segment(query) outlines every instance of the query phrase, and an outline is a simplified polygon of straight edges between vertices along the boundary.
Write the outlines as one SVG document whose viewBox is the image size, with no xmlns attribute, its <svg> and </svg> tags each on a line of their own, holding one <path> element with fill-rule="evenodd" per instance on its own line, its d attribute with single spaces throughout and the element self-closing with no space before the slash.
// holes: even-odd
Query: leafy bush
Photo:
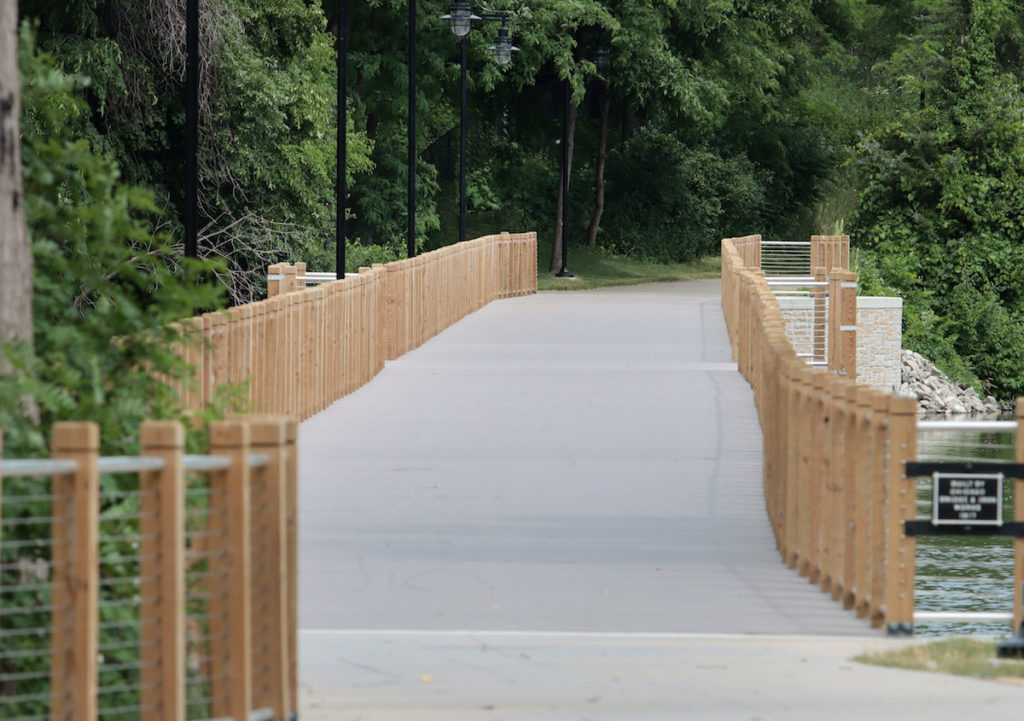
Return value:
<svg viewBox="0 0 1024 721">
<path fill-rule="evenodd" d="M 861 141 L 857 161 L 862 189 L 860 202 L 849 224 L 855 238 L 873 253 L 879 279 L 905 297 L 904 345 L 930 357 L 953 377 L 980 378 L 988 390 L 1001 397 L 1024 393 L 1024 276 L 1020 272 L 1024 259 L 1019 230 L 1024 226 L 1024 197 L 1020 192 L 1024 162 L 1024 108 L 1016 80 L 999 69 L 992 51 L 996 30 L 978 4 L 968 3 L 963 20 L 971 30 L 961 39 L 948 36 L 946 52 L 948 59 L 927 83 L 933 102 L 914 106 Z"/>
<path fill-rule="evenodd" d="M 603 224 L 603 231 L 612 250 L 625 255 L 664 261 L 687 261 L 714 251 L 721 237 L 756 226 L 760 208 L 764 200 L 762 181 L 754 165 L 743 156 L 723 157 L 709 147 L 688 147 L 671 134 L 643 127 L 620 151 L 610 154 L 606 194 L 608 207 Z"/>
<path fill-rule="evenodd" d="M 8 430 L 7 451 L 38 454 L 45 450 L 44 430 L 54 421 L 84 419 L 98 421 L 107 452 L 124 452 L 133 445 L 140 419 L 174 415 L 177 405 L 171 391 L 154 377 L 158 373 L 174 376 L 185 370 L 170 350 L 179 337 L 169 323 L 218 306 L 223 297 L 206 278 L 215 266 L 182 258 L 173 252 L 169 238 L 153 231 L 160 218 L 150 192 L 121 184 L 116 163 L 96 149 L 97 138 L 89 133 L 88 112 L 79 94 L 86 83 L 60 71 L 50 56 L 36 50 L 31 34 L 23 30 L 19 49 L 23 94 L 23 163 L 26 215 L 34 256 L 34 326 L 35 358 L 18 357 L 20 373 L 0 379 L 0 426 Z M 13 401 L 28 392 L 34 397 L 40 412 L 39 424 L 19 416 L 19 404 Z"/>
</svg>

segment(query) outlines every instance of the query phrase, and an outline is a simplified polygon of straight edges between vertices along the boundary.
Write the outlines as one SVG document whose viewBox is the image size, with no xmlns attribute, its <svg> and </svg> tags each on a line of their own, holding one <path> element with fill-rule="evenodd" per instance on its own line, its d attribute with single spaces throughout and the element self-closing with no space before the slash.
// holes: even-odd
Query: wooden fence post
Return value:
<svg viewBox="0 0 1024 721">
<path fill-rule="evenodd" d="M 857 337 L 857 274 L 845 269 L 841 274 L 842 302 L 840 314 L 840 325 L 839 330 L 842 335 L 840 345 L 842 370 L 850 379 L 855 381 L 857 376 L 856 347 Z"/>
<path fill-rule="evenodd" d="M 809 550 L 810 565 L 807 574 L 810 582 L 821 587 L 823 591 L 828 589 L 824 583 L 825 571 L 826 503 L 827 497 L 826 488 L 831 469 L 830 427 L 833 409 L 830 391 L 830 376 L 822 371 L 812 375 L 813 393 L 812 453 L 809 471 L 810 487 L 810 501 L 812 521 L 809 525 L 811 536 Z"/>
<path fill-rule="evenodd" d="M 813 273 L 814 268 L 821 266 L 828 268 L 838 268 L 847 271 L 850 267 L 850 239 L 849 235 L 835 236 L 817 236 L 811 236 L 810 267 Z"/>
<path fill-rule="evenodd" d="M 884 623 L 884 618 L 886 559 L 886 483 L 888 459 L 887 455 L 889 427 L 889 393 L 874 391 L 872 407 L 873 427 L 871 441 L 874 451 L 872 457 L 872 468 L 870 477 L 871 489 L 871 498 L 870 583 L 869 619 L 873 628 L 880 628 Z"/>
<path fill-rule="evenodd" d="M 784 357 L 782 364 L 785 375 L 785 395 L 784 404 L 780 410 L 788 420 L 784 429 L 780 452 L 783 458 L 785 478 L 785 554 L 783 560 L 791 568 L 797 568 L 798 559 L 802 553 L 800 546 L 800 530 L 805 510 L 800 481 L 800 453 L 801 443 L 800 412 L 803 396 L 802 369 L 807 366 L 801 360 L 789 354 Z"/>
<path fill-rule="evenodd" d="M 228 470 L 210 472 L 210 518 L 220 514 L 225 526 L 226 559 L 223 584 L 226 601 L 221 622 L 227 638 L 221 653 L 211 653 L 211 675 L 214 686 L 214 705 L 210 712 L 216 717 L 230 717 L 234 719 L 250 719 L 252 706 L 251 595 L 250 470 L 248 461 L 250 441 L 249 427 L 241 421 L 220 421 L 211 424 L 209 433 L 210 455 L 225 456 L 231 461 Z"/>
<path fill-rule="evenodd" d="M 842 410 L 839 398 L 839 386 L 842 379 L 830 374 L 824 377 L 823 400 L 824 421 L 821 451 L 824 460 L 820 465 L 821 516 L 819 524 L 821 549 L 820 560 L 820 588 L 827 593 L 831 593 L 834 581 L 836 551 L 834 541 L 836 521 L 835 514 L 835 477 L 842 463 L 841 450 L 838 439 L 839 432 L 842 422 Z"/>
<path fill-rule="evenodd" d="M 180 423 L 172 421 L 145 421 L 140 428 L 141 455 L 162 458 L 164 469 L 140 474 L 140 603 L 141 707 L 147 709 L 145 717 L 165 721 L 180 721 L 185 718 L 185 515 L 184 430 Z"/>
<path fill-rule="evenodd" d="M 816 450 L 813 444 L 813 420 L 815 416 L 815 401 L 814 372 L 812 368 L 801 363 L 798 371 L 799 391 L 797 412 L 793 417 L 798 419 L 796 458 L 797 484 L 797 502 L 800 506 L 796 545 L 798 551 L 794 559 L 795 567 L 800 575 L 806 576 L 810 574 L 814 522 L 818 516 L 815 510 L 815 495 L 812 490 L 815 480 L 812 471 L 812 463 Z"/>
<path fill-rule="evenodd" d="M 917 400 L 909 397 L 892 397 L 890 401 L 889 453 L 887 475 L 889 483 L 886 535 L 887 554 L 886 565 L 886 592 L 885 619 L 889 635 L 913 635 L 914 589 L 916 543 L 914 536 L 905 536 L 903 522 L 916 516 L 916 479 L 905 475 L 905 462 L 917 458 Z"/>
<path fill-rule="evenodd" d="M 282 264 L 273 264 L 268 266 L 268 279 L 267 283 L 268 291 L 267 295 L 269 299 L 277 296 L 281 294 L 282 281 L 283 271 Z"/>
<path fill-rule="evenodd" d="M 223 312 L 217 312 L 214 319 L 215 335 L 215 362 L 216 366 L 215 375 L 217 379 L 216 387 L 221 387 L 230 382 L 229 369 L 230 357 L 229 332 L 229 317 Z"/>
<path fill-rule="evenodd" d="M 53 477 L 52 567 L 51 696 L 50 719 L 96 719 L 98 712 L 99 488 L 99 428 L 97 424 L 64 422 L 53 425 L 51 456 L 56 459 L 67 459 L 77 462 L 76 473 Z"/>
<path fill-rule="evenodd" d="M 860 618 L 866 615 L 867 609 L 863 602 L 867 593 L 866 574 L 869 549 L 867 542 L 870 529 L 868 500 L 864 495 L 870 485 L 867 476 L 870 470 L 870 457 L 873 451 L 870 441 L 868 420 L 870 412 L 870 399 L 871 389 L 851 383 L 848 397 L 853 406 L 850 428 L 852 447 L 852 456 L 848 456 L 848 466 L 847 481 L 851 484 L 847 496 L 849 503 L 847 510 L 848 528 L 847 546 L 846 583 L 844 602 L 845 608 L 854 610 Z"/>
<path fill-rule="evenodd" d="M 298 704 L 298 650 L 297 646 L 298 610 L 298 469 L 297 440 L 298 422 L 290 417 L 285 423 L 286 444 L 285 461 L 286 503 L 287 565 L 291 572 L 288 577 L 288 656 L 290 664 L 289 673 L 289 697 L 296 708 Z"/>
<path fill-rule="evenodd" d="M 847 378 L 834 375 L 831 379 L 832 401 L 835 409 L 832 416 L 831 433 L 831 445 L 832 451 L 831 472 L 828 478 L 829 487 L 828 518 L 824 526 L 828 533 L 829 542 L 828 555 L 828 589 L 833 600 L 840 600 L 842 596 L 845 540 L 845 510 L 843 506 L 847 452 L 846 444 L 848 416 L 849 409 L 846 396 Z"/>
<path fill-rule="evenodd" d="M 816 285 L 811 293 L 813 306 L 812 327 L 812 361 L 826 363 L 828 358 L 827 352 L 828 304 L 829 300 L 828 289 L 825 285 Z M 813 269 L 814 283 L 827 283 L 826 269 L 820 266 Z"/>
<path fill-rule="evenodd" d="M 253 316 L 254 327 L 253 336 L 253 355 L 254 361 L 252 370 L 251 393 L 253 400 L 253 409 L 260 412 L 269 413 L 270 399 L 270 371 L 269 360 L 271 356 L 271 349 L 268 340 L 268 314 L 270 305 L 269 301 L 262 301 L 255 304 Z"/>
<path fill-rule="evenodd" d="M 252 556 L 253 595 L 260 597 L 266 609 L 266 618 L 253 620 L 253 628 L 261 628 L 262 643 L 267 657 L 262 667 L 266 675 L 253 681 L 254 695 L 253 706 L 272 708 L 275 719 L 287 719 L 294 708 L 294 700 L 290 698 L 289 624 L 291 615 L 289 608 L 290 576 L 295 570 L 289 567 L 288 518 L 287 420 L 282 417 L 257 417 L 251 421 L 251 450 L 255 453 L 265 453 L 269 458 L 269 465 L 253 473 L 252 485 L 253 501 L 251 527 L 261 529 L 263 537 L 257 547 L 266 551 L 260 557 Z M 265 697 L 259 692 L 265 690 Z"/>
<path fill-rule="evenodd" d="M 828 350 L 827 359 L 829 372 L 838 373 L 842 370 L 841 334 L 839 329 L 842 324 L 842 282 L 840 269 L 833 268 L 829 271 L 828 280 L 829 285 L 828 318 Z"/>
<path fill-rule="evenodd" d="M 289 294 L 295 292 L 297 289 L 297 269 L 295 265 L 289 264 L 282 264 L 283 277 L 281 291 L 284 294 Z"/>
</svg>

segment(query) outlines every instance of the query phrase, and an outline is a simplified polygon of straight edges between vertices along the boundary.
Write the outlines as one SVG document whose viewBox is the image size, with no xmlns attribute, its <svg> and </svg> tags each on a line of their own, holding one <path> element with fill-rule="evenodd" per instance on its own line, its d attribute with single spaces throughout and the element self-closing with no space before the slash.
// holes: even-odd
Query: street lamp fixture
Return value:
<svg viewBox="0 0 1024 721">
<path fill-rule="evenodd" d="M 498 31 L 498 34 L 495 40 L 495 44 L 489 48 L 494 51 L 496 60 L 499 65 L 507 65 L 511 60 L 512 52 L 519 49 L 512 45 L 511 38 L 504 19 L 502 19 L 502 24 Z"/>
<path fill-rule="evenodd" d="M 500 66 L 510 63 L 512 52 L 519 49 L 513 46 L 507 25 L 509 15 L 508 11 L 483 11 L 480 16 L 473 14 L 468 0 L 455 0 L 449 9 L 449 13 L 441 18 L 447 19 L 452 33 L 461 39 L 460 175 L 459 224 L 459 242 L 466 241 L 466 215 L 467 95 L 468 36 L 474 21 L 502 23 L 493 44 L 490 48 L 495 54 L 496 61 Z"/>
<path fill-rule="evenodd" d="M 449 13 L 441 18 L 449 20 L 450 29 L 454 35 L 461 38 L 467 35 L 471 29 L 473 20 L 481 20 L 481 18 L 472 13 L 471 6 L 467 0 L 456 0 L 450 8 Z"/>
</svg>

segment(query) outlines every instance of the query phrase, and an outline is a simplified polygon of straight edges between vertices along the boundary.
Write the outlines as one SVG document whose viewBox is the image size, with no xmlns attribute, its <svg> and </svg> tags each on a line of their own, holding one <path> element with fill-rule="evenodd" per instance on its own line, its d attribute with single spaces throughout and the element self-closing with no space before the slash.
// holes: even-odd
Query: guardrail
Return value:
<svg viewBox="0 0 1024 721">
<path fill-rule="evenodd" d="M 764 438 L 764 487 L 767 510 L 780 554 L 785 562 L 876 627 L 886 626 L 892 634 L 912 633 L 914 621 L 915 538 L 907 535 L 904 523 L 916 519 L 916 478 L 906 475 L 906 462 L 917 460 L 917 408 L 915 399 L 895 396 L 855 384 L 850 369 L 856 365 L 843 360 L 850 353 L 841 326 L 846 324 L 838 307 L 840 333 L 829 332 L 829 372 L 798 356 L 787 337 L 783 315 L 759 265 L 761 259 L 760 236 L 722 240 L 722 305 L 738 367 L 753 389 Z M 1024 540 L 1016 540 L 1014 625 L 1021 625 L 1021 584 L 1024 579 Z M 833 299 L 853 280 L 839 267 L 831 274 Z M 818 250 L 843 260 L 842 243 Z M 1024 440 L 1018 430 L 1017 455 L 1021 458 Z M 1018 402 L 1018 429 L 1024 414 L 1024 403 Z M 1024 488 L 1018 480 L 1017 496 L 1024 499 Z M 1024 514 L 1024 503 L 1019 503 L 1017 513 Z"/>
<path fill-rule="evenodd" d="M 255 417 L 211 424 L 208 455 L 185 455 L 183 427 L 176 422 L 148 421 L 140 429 L 141 454 L 136 457 L 101 457 L 99 431 L 94 423 L 61 423 L 54 425 L 51 460 L 0 460 L 0 680 L 2 716 L 9 719 L 137 719 L 177 721 L 187 718 L 286 719 L 297 710 L 297 662 L 296 422 L 276 417 Z"/>
<path fill-rule="evenodd" d="M 168 382 L 177 392 L 185 409 L 200 410 L 225 385 L 245 386 L 244 405 L 253 412 L 281 414 L 304 420 L 372 379 L 383 367 L 385 361 L 397 358 L 492 300 L 537 292 L 536 232 L 518 234 L 500 233 L 435 250 L 411 259 L 365 268 L 338 281 L 307 272 L 304 264 L 270 266 L 268 273 L 268 299 L 183 321 L 180 325 L 186 340 L 177 352 L 195 371 L 189 378 Z"/>
</svg>

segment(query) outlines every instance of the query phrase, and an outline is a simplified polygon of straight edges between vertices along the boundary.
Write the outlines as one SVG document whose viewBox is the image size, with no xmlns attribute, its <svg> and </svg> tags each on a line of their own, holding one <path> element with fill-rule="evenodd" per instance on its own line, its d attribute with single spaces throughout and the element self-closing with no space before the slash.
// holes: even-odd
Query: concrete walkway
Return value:
<svg viewBox="0 0 1024 721">
<path fill-rule="evenodd" d="M 342 719 L 569 718 L 822 718 L 784 713 L 784 683 L 757 703 L 730 705 L 723 700 L 759 666 L 790 656 L 789 665 L 753 675 L 766 681 L 784 675 L 795 689 L 834 669 L 836 685 L 815 687 L 818 697 L 847 686 L 847 655 L 884 640 L 780 563 L 765 516 L 761 488 L 761 437 L 749 388 L 734 368 L 721 313 L 717 280 L 565 294 L 543 294 L 493 303 L 387 367 L 374 381 L 301 426 L 300 628 L 304 718 Z M 810 635 L 830 638 L 821 652 L 834 661 L 815 669 L 814 653 L 778 640 L 736 641 L 734 634 Z M 702 705 L 682 702 L 717 676 L 722 684 Z M 1024 692 L 1007 689 L 1019 704 Z"/>
</svg>

